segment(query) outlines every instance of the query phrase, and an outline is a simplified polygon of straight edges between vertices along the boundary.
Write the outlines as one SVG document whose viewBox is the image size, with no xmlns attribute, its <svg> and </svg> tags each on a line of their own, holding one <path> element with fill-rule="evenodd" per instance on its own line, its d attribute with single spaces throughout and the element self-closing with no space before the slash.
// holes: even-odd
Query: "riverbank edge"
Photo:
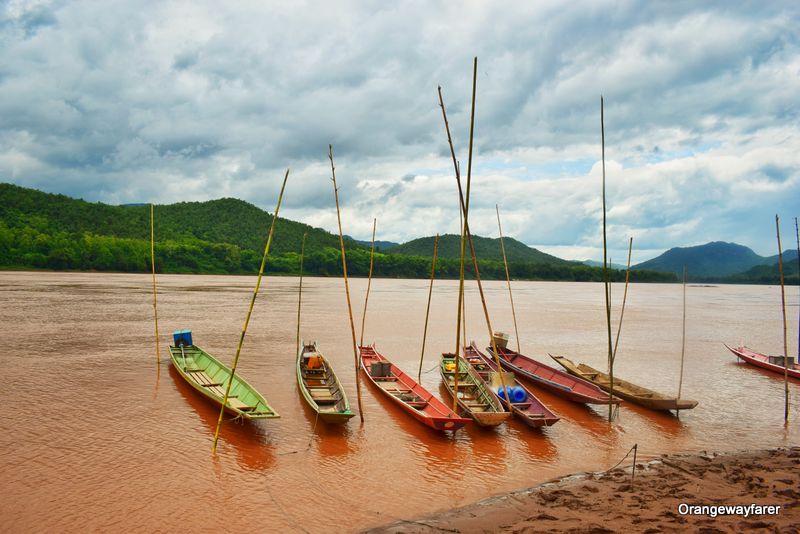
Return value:
<svg viewBox="0 0 800 534">
<path fill-rule="evenodd" d="M 800 445 L 770 449 L 668 454 L 644 463 L 637 463 L 635 476 L 631 484 L 631 464 L 602 472 L 578 472 L 554 478 L 534 486 L 487 498 L 464 506 L 409 520 L 402 520 L 362 531 L 366 533 L 498 532 L 591 532 L 596 534 L 623 532 L 683 532 L 690 528 L 705 529 L 709 532 L 736 532 L 745 529 L 763 529 L 775 532 L 792 532 L 800 522 Z M 777 515 L 685 515 L 678 510 L 680 505 L 740 505 L 781 506 Z"/>
</svg>

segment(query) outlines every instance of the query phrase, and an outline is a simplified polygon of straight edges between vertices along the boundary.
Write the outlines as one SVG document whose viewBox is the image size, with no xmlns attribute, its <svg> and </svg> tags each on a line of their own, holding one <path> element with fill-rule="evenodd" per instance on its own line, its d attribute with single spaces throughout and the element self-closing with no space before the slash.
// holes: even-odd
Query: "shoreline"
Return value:
<svg viewBox="0 0 800 534">
<path fill-rule="evenodd" d="M 565 475 L 535 486 L 484 499 L 468 505 L 410 520 L 404 520 L 365 530 L 370 533 L 501 532 L 527 533 L 544 532 L 606 533 L 627 532 L 683 532 L 692 529 L 702 532 L 739 532 L 746 530 L 795 533 L 800 521 L 800 445 L 783 448 L 741 451 L 728 453 L 668 454 L 644 463 L 637 463 L 635 477 L 631 484 L 631 464 L 604 472 L 584 472 Z M 704 509 L 688 508 L 705 505 Z"/>
</svg>

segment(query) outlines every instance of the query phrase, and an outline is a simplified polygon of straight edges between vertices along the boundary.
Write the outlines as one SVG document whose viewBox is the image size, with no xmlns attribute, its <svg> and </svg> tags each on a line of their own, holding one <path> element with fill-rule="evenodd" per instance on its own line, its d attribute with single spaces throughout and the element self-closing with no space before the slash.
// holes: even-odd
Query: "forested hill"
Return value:
<svg viewBox="0 0 800 534">
<path fill-rule="evenodd" d="M 149 206 L 145 204 L 115 206 L 90 202 L 0 183 L 0 268 L 145 272 L 150 270 L 150 231 Z M 217 273 L 248 274 L 257 273 L 272 215 L 244 201 L 227 198 L 204 202 L 189 202 L 155 206 L 155 234 L 156 270 L 162 273 Z M 340 276 L 342 272 L 338 235 L 279 217 L 266 270 L 271 273 L 298 274 L 302 234 L 308 232 L 304 269 L 307 274 Z M 544 262 L 521 259 L 513 251 L 509 267 L 512 277 L 519 279 L 601 281 L 603 270 L 561 260 Z M 421 250 L 419 255 L 375 253 L 374 276 L 381 277 L 427 278 L 430 274 L 431 252 Z M 487 279 L 503 279 L 505 273 L 496 240 L 476 238 L 476 242 L 493 244 L 495 251 L 482 250 L 478 252 L 481 275 Z M 369 273 L 370 249 L 346 237 L 348 273 L 354 276 L 365 276 Z M 442 257 L 437 262 L 437 278 L 458 278 L 459 260 L 453 257 Z M 634 280 L 675 281 L 674 275 L 640 271 Z M 624 272 L 612 271 L 612 280 L 624 280 Z"/>
<path fill-rule="evenodd" d="M 571 263 L 528 246 L 512 238 L 505 237 L 503 241 L 508 261 L 513 262 L 517 261 L 565 265 Z M 433 253 L 435 237 L 423 237 L 386 249 L 385 252 L 392 254 L 431 257 Z M 473 236 L 473 243 L 477 257 L 481 259 L 490 259 L 498 261 L 503 261 L 500 239 Z M 444 258 L 460 258 L 461 243 L 460 236 L 450 234 L 446 234 L 439 237 L 437 256 Z M 469 249 L 467 244 L 467 254 L 469 254 Z"/>
<path fill-rule="evenodd" d="M 0 220 L 10 228 L 31 227 L 49 233 L 86 234 L 150 240 L 150 207 L 146 204 L 116 206 L 99 203 L 91 203 L 61 195 L 50 194 L 9 184 L 0 184 Z M 224 198 L 203 202 L 187 202 L 154 206 L 155 226 L 155 241 L 160 242 L 201 241 L 234 245 L 242 249 L 263 250 L 272 215 L 249 203 L 234 198 Z M 316 250 L 326 247 L 339 248 L 338 237 L 323 230 L 280 217 L 271 248 L 274 253 L 299 252 L 303 233 L 308 232 L 307 249 Z M 352 241 L 348 245 L 356 246 Z"/>
</svg>

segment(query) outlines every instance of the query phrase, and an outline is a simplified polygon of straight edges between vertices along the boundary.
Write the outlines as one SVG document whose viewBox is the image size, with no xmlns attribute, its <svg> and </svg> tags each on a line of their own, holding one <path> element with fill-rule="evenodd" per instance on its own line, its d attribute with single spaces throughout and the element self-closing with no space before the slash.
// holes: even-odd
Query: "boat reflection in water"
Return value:
<svg viewBox="0 0 800 534">
<path fill-rule="evenodd" d="M 266 470 L 273 466 L 275 460 L 272 446 L 266 431 L 260 422 L 247 420 L 233 421 L 227 416 L 220 429 L 220 437 L 222 441 L 231 445 L 235 449 L 237 462 L 243 469 L 252 470 Z M 174 381 L 176 389 L 191 408 L 198 416 L 208 431 L 209 438 L 214 435 L 219 415 L 219 409 L 213 404 L 197 394 L 185 381 L 173 365 L 169 365 L 169 372 Z"/>
</svg>

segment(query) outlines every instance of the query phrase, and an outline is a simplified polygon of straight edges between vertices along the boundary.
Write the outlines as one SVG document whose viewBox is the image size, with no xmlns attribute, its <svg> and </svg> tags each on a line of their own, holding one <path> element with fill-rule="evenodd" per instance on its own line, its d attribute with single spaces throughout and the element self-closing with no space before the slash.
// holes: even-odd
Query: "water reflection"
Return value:
<svg viewBox="0 0 800 534">
<path fill-rule="evenodd" d="M 273 449 L 265 429 L 258 422 L 248 420 L 232 421 L 227 415 L 220 429 L 220 439 L 233 446 L 236 452 L 237 463 L 243 468 L 249 470 L 266 470 L 273 466 L 275 461 Z M 203 397 L 189 385 L 185 381 L 175 368 L 170 364 L 169 371 L 177 390 L 186 402 L 199 417 L 206 428 L 210 437 L 214 435 L 219 415 L 219 409 L 215 404 Z"/>
</svg>

